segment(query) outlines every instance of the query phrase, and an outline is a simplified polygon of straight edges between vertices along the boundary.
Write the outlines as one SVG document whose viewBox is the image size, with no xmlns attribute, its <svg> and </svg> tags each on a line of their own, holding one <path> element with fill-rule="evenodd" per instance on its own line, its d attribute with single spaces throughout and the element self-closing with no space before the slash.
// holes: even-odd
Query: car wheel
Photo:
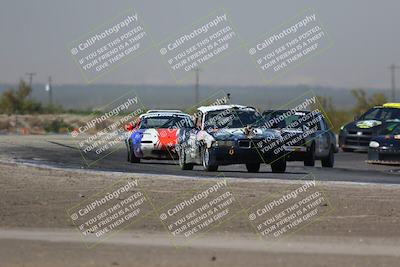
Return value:
<svg viewBox="0 0 400 267">
<path fill-rule="evenodd" d="M 133 151 L 132 152 L 131 144 L 132 143 L 128 142 L 128 162 L 133 163 L 140 163 L 140 158 L 136 157 Z"/>
<path fill-rule="evenodd" d="M 218 169 L 218 165 L 214 164 L 216 163 L 211 162 L 211 153 L 209 149 L 205 147 L 205 148 L 202 149 L 202 163 L 204 170 L 209 171 L 217 171 Z"/>
<path fill-rule="evenodd" d="M 246 164 L 246 168 L 249 173 L 255 173 L 259 172 L 260 167 L 260 163 L 253 163 L 249 164 Z"/>
<path fill-rule="evenodd" d="M 313 143 L 310 150 L 307 154 L 307 156 L 305 160 L 304 161 L 304 166 L 315 166 L 315 147 Z"/>
<path fill-rule="evenodd" d="M 181 170 L 193 170 L 194 164 L 190 164 L 186 163 L 186 154 L 185 150 L 181 149 L 180 148 L 179 159 L 179 163 Z"/>
<path fill-rule="evenodd" d="M 271 163 L 271 168 L 273 173 L 284 173 L 286 170 L 286 161 L 285 157 L 282 157 L 277 160 Z"/>
<path fill-rule="evenodd" d="M 329 155 L 321 160 L 322 167 L 327 167 L 332 168 L 334 165 L 334 149 L 332 146 L 329 152 Z"/>
<path fill-rule="evenodd" d="M 354 152 L 354 149 L 348 148 L 342 148 L 342 151 L 345 152 Z"/>
</svg>

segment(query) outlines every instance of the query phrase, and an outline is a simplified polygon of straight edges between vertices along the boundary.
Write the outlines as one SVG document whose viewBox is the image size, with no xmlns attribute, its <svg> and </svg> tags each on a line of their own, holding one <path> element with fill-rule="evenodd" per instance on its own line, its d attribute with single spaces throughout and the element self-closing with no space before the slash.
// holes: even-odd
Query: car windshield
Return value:
<svg viewBox="0 0 400 267">
<path fill-rule="evenodd" d="M 206 129 L 215 128 L 213 129 L 228 128 L 241 128 L 245 127 L 249 125 L 256 126 L 259 121 L 261 121 L 262 117 L 257 111 L 253 110 L 228 109 L 227 109 L 225 110 L 211 111 L 207 113 L 205 119 L 204 128 Z"/>
<path fill-rule="evenodd" d="M 189 117 L 177 116 L 150 116 L 148 117 L 144 117 L 140 119 L 139 128 L 140 129 L 162 128 L 164 129 L 181 128 L 192 128 L 194 127 L 193 123 Z"/>
<path fill-rule="evenodd" d="M 387 122 L 380 132 L 381 135 L 399 135 L 400 133 L 400 121 L 395 121 L 397 122 Z"/>
<path fill-rule="evenodd" d="M 319 131 L 321 128 L 317 114 L 310 112 L 297 112 L 288 116 L 284 115 L 290 110 L 280 110 L 278 111 L 264 112 L 263 115 L 265 124 L 270 128 L 278 128 L 280 129 L 285 128 L 300 129 L 309 128 L 313 128 L 315 125 Z"/>
<path fill-rule="evenodd" d="M 400 119 L 400 109 L 396 108 L 372 108 L 369 110 L 360 117 L 360 120 L 381 120 L 379 121 L 391 120 Z"/>
</svg>

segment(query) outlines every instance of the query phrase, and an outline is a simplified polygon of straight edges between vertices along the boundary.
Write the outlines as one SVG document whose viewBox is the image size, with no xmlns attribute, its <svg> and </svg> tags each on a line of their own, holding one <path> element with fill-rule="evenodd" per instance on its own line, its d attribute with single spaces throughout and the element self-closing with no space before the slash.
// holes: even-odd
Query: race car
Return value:
<svg viewBox="0 0 400 267">
<path fill-rule="evenodd" d="M 264 122 L 269 124 L 271 128 L 280 129 L 283 139 L 283 146 L 286 153 L 286 161 L 303 161 L 305 166 L 315 166 L 315 160 L 321 160 L 322 167 L 334 167 L 334 153 L 338 153 L 338 149 L 335 135 L 329 128 L 322 114 L 317 111 L 299 111 L 291 112 L 291 110 L 267 110 L 263 112 Z"/>
<path fill-rule="evenodd" d="M 136 123 L 127 125 L 127 130 L 129 131 L 129 135 L 125 142 L 127 150 L 127 158 L 130 163 L 139 163 L 141 159 L 177 159 L 178 155 L 176 152 L 175 147 L 177 143 L 177 134 L 181 128 L 193 128 L 194 126 L 190 116 L 178 110 L 150 110 L 146 113 L 141 115 Z"/>
<path fill-rule="evenodd" d="M 385 126 L 378 136 L 372 138 L 369 144 L 368 154 L 368 158 L 367 162 L 374 164 L 378 163 L 381 164 L 400 164 L 400 120 L 394 120 L 390 121 L 387 121 Z"/>
<path fill-rule="evenodd" d="M 279 131 L 259 126 L 258 123 L 263 118 L 254 108 L 240 105 L 216 105 L 214 106 L 203 106 L 198 108 L 195 117 L 195 123 L 196 127 L 192 129 L 185 129 L 179 132 L 178 143 L 179 163 L 182 170 L 191 170 L 195 164 L 202 165 L 205 171 L 216 171 L 220 165 L 241 164 L 245 164 L 248 172 L 259 172 L 261 162 L 270 164 L 273 172 L 282 173 L 286 171 L 286 161 L 281 152 L 275 154 L 271 151 L 264 152 L 259 148 L 259 144 L 275 141 L 281 137 Z"/>
<path fill-rule="evenodd" d="M 357 119 L 341 127 L 339 135 L 339 145 L 341 149 L 345 152 L 351 152 L 355 150 L 363 151 L 367 151 L 371 138 L 377 135 L 384 125 L 384 121 L 391 120 L 400 119 L 400 103 L 387 103 L 382 106 L 377 106 L 370 109 L 362 115 Z"/>
</svg>

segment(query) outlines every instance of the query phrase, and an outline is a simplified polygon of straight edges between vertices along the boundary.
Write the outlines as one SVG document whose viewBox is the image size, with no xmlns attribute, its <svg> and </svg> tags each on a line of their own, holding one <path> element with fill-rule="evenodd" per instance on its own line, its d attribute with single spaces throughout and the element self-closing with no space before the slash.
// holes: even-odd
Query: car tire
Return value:
<svg viewBox="0 0 400 267">
<path fill-rule="evenodd" d="M 311 167 L 315 166 L 315 146 L 313 143 L 309 152 L 308 152 L 305 160 L 304 161 L 304 166 L 311 166 Z"/>
<path fill-rule="evenodd" d="M 246 164 L 246 168 L 249 173 L 255 173 L 259 172 L 260 167 L 260 163 L 248 163 L 250 164 Z"/>
<path fill-rule="evenodd" d="M 342 148 L 342 151 L 345 152 L 354 152 L 354 149 L 348 148 Z"/>
<path fill-rule="evenodd" d="M 186 154 L 185 150 L 181 149 L 180 148 L 179 159 L 179 163 L 181 170 L 193 170 L 194 164 L 192 164 L 186 163 Z"/>
<path fill-rule="evenodd" d="M 140 163 L 140 158 L 136 157 L 133 151 L 132 152 L 131 143 L 129 140 L 128 145 L 128 162 L 133 163 Z"/>
<path fill-rule="evenodd" d="M 214 164 L 216 163 L 211 162 L 211 153 L 209 149 L 205 147 L 202 150 L 202 162 L 203 168 L 206 172 L 207 171 L 213 172 L 218 170 L 218 165 Z"/>
<path fill-rule="evenodd" d="M 334 166 L 334 149 L 332 146 L 329 152 L 329 155 L 321 160 L 321 163 L 322 167 L 326 167 L 331 168 Z"/>
<path fill-rule="evenodd" d="M 286 161 L 285 157 L 282 157 L 278 159 L 271 163 L 271 169 L 273 173 L 284 173 L 286 170 Z"/>
</svg>

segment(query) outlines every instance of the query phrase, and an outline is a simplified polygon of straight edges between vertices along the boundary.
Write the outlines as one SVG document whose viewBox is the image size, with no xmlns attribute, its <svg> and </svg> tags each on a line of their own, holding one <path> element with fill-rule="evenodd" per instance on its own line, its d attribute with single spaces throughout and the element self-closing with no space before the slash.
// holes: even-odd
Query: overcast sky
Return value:
<svg viewBox="0 0 400 267">
<path fill-rule="evenodd" d="M 219 8 L 223 8 L 228 12 L 241 39 L 251 44 L 261 34 L 271 31 L 306 8 L 314 8 L 318 17 L 333 41 L 332 47 L 276 80 L 272 84 L 303 84 L 350 88 L 359 87 L 386 88 L 390 87 L 390 77 L 388 67 L 391 63 L 400 64 L 400 32 L 399 21 L 400 1 L 393 0 L 373 1 L 362 0 L 310 1 L 297 0 L 289 1 L 261 1 L 171 0 L 167 1 L 109 0 L 2 0 L 0 11 L 0 83 L 14 83 L 27 72 L 37 72 L 33 82 L 45 82 L 48 75 L 52 75 L 55 82 L 59 84 L 71 83 L 75 84 L 86 83 L 82 76 L 78 67 L 73 61 L 67 47 L 70 42 L 85 34 L 129 8 L 134 8 L 145 23 L 146 31 L 157 42 L 179 33 L 200 18 Z M 162 60 L 158 51 L 153 48 L 140 57 L 134 58 L 98 79 L 94 83 L 141 84 L 176 84 Z M 200 78 L 202 83 L 220 85 L 265 85 L 254 65 L 248 64 L 249 55 L 240 50 L 230 57 L 202 70 Z M 400 69 L 398 76 L 400 85 Z"/>
</svg>

